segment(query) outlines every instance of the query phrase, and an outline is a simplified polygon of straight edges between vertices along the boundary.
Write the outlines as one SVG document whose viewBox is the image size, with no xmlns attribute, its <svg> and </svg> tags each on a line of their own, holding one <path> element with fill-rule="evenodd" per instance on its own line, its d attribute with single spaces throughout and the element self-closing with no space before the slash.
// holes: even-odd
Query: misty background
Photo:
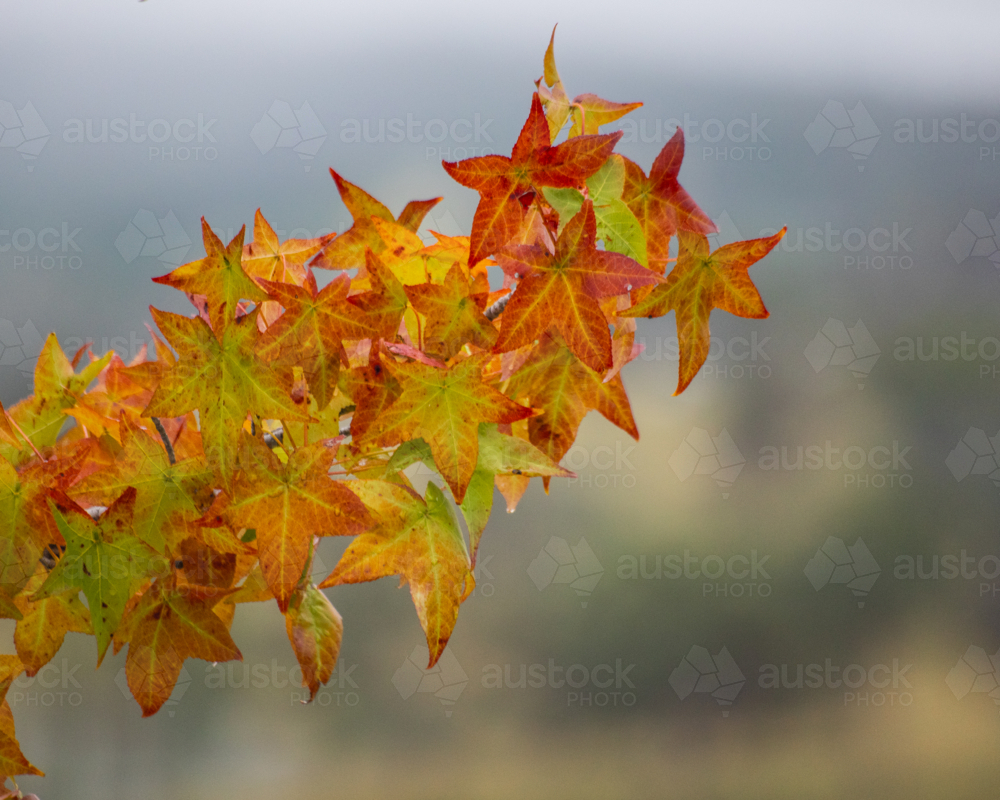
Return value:
<svg viewBox="0 0 1000 800">
<path fill-rule="evenodd" d="M 5 31 L 0 64 L 0 401 L 9 406 L 30 392 L 33 358 L 50 330 L 69 352 L 86 342 L 129 358 L 148 340 L 149 306 L 189 313 L 184 297 L 149 280 L 202 255 L 200 216 L 227 241 L 261 209 L 282 239 L 344 230 L 352 224 L 327 170 L 332 167 L 398 213 L 408 200 L 444 196 L 422 229 L 467 235 L 478 196 L 450 180 L 439 163 L 492 152 L 508 155 L 524 121 L 554 23 L 556 63 L 567 90 L 645 106 L 601 131 L 626 130 L 617 150 L 647 168 L 679 123 L 688 141 L 680 181 L 721 228 L 715 244 L 789 230 L 783 242 L 750 272 L 772 316 L 765 321 L 712 314 L 713 350 L 701 376 L 678 398 L 674 316 L 638 322 L 645 353 L 622 371 L 641 438 L 637 443 L 593 411 L 563 463 L 580 477 L 531 487 L 513 516 L 498 501 L 482 543 L 477 581 L 438 671 L 421 671 L 422 634 L 407 591 L 390 579 L 327 591 L 346 623 L 338 673 L 310 706 L 287 676 L 295 661 L 275 604 L 243 604 L 232 627 L 244 664 L 190 661 L 169 705 L 146 721 L 123 684 L 124 652 L 95 669 L 93 639 L 71 634 L 48 672 L 16 682 L 9 695 L 23 752 L 48 775 L 18 782 L 44 798 L 230 798 L 288 793 L 441 798 L 656 797 L 980 797 L 1000 779 L 1000 671 L 998 506 L 1000 346 L 1000 121 L 998 7 L 989 3 L 628 3 L 509 2 L 485 12 L 458 2 L 332 4 L 149 2 L 0 4 Z M 317 579 L 331 571 L 347 542 L 325 539 L 318 554 Z M 13 625 L 4 621 L 1 645 L 11 653 Z"/>
</svg>

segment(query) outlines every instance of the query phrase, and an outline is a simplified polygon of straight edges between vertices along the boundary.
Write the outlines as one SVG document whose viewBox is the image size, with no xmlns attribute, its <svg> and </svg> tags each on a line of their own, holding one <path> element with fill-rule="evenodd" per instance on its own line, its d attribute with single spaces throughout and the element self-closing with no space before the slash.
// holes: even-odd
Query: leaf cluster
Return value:
<svg viewBox="0 0 1000 800">
<path fill-rule="evenodd" d="M 98 358 L 84 348 L 70 359 L 50 334 L 35 371 L 34 393 L 0 415 L 0 615 L 14 619 L 16 655 L 0 658 L 0 693 L 22 671 L 32 676 L 54 656 L 69 631 L 95 636 L 98 660 L 127 646 L 126 677 L 144 716 L 154 714 L 168 700 L 186 658 L 220 661 L 243 658 L 230 633 L 237 606 L 246 602 L 275 601 L 311 697 L 333 674 L 343 631 L 342 618 L 321 589 L 396 575 L 409 587 L 433 666 L 451 637 L 461 605 L 473 591 L 476 554 L 498 490 L 512 512 L 534 478 L 572 477 L 560 464 L 592 409 L 638 440 L 638 431 L 619 371 L 638 354 L 635 318 L 676 312 L 681 352 L 678 393 L 688 385 L 706 359 L 712 308 L 757 319 L 768 314 L 747 272 L 782 236 L 728 245 L 710 253 L 706 235 L 716 228 L 677 181 L 685 146 L 679 129 L 648 171 L 614 151 L 621 133 L 601 134 L 600 128 L 640 106 L 582 94 L 570 101 L 557 72 L 551 39 L 525 122 L 509 156 L 490 155 L 442 165 L 458 183 L 480 193 L 470 236 L 422 240 L 416 233 L 438 198 L 410 202 L 399 215 L 331 169 L 354 226 L 339 235 L 281 242 L 258 209 L 249 244 L 244 230 L 224 244 L 202 219 L 205 256 L 154 280 L 185 293 L 196 311 L 189 316 L 153 309 L 155 352 L 142 352 L 128 365 L 113 353 Z M 36 772 L 17 747 L 9 706 L 0 705 L 0 776 Z M 352 537 L 333 573 L 314 584 L 312 566 L 320 536 Z"/>
</svg>

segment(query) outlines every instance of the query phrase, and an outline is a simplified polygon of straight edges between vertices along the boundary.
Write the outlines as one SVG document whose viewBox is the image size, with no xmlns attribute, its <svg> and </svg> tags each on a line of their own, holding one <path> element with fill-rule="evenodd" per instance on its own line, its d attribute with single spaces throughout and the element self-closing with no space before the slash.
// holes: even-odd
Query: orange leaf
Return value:
<svg viewBox="0 0 1000 800">
<path fill-rule="evenodd" d="M 660 317 L 672 310 L 676 312 L 679 346 L 679 380 L 674 395 L 684 391 L 706 360 L 710 344 L 709 316 L 713 308 L 719 308 L 741 317 L 761 319 L 767 317 L 768 313 L 757 289 L 748 275 L 748 268 L 769 253 L 785 234 L 786 228 L 769 237 L 724 245 L 710 254 L 707 236 L 682 230 L 678 233 L 679 250 L 677 263 L 664 284 L 656 287 L 642 300 L 630 309 L 619 313 L 624 317 Z"/>
<path fill-rule="evenodd" d="M 468 553 L 454 511 L 441 491 L 434 483 L 428 483 L 424 500 L 409 487 L 382 481 L 351 481 L 351 488 L 380 521 L 377 527 L 353 541 L 330 576 L 320 584 L 320 588 L 342 584 L 368 581 L 391 575 L 399 575 L 410 584 L 411 595 L 427 639 L 430 660 L 428 667 L 435 664 L 446 646 L 457 619 L 459 606 L 472 577 Z"/>
</svg>

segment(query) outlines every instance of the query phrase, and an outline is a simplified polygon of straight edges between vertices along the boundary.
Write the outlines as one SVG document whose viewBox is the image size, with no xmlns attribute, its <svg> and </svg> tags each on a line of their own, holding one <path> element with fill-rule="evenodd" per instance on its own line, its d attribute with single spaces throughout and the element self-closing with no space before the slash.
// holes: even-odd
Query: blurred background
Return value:
<svg viewBox="0 0 1000 800">
<path fill-rule="evenodd" d="M 439 162 L 495 152 L 507 155 L 525 118 L 553 23 L 557 64 L 568 92 L 646 104 L 609 129 L 626 131 L 618 150 L 647 168 L 679 124 L 688 144 L 680 181 L 721 228 L 716 243 L 759 237 L 787 224 L 788 236 L 751 273 L 772 315 L 766 321 L 712 315 L 713 348 L 702 375 L 678 398 L 674 315 L 638 323 L 645 352 L 623 372 L 641 438 L 638 443 L 593 412 L 564 462 L 579 478 L 532 486 L 513 516 L 496 507 L 482 544 L 475 592 L 437 669 L 429 673 L 409 593 L 390 580 L 327 591 L 346 621 L 338 672 L 312 705 L 302 705 L 282 619 L 273 604 L 240 606 L 232 632 L 245 661 L 217 666 L 189 660 L 170 704 L 146 721 L 124 687 L 124 652 L 95 669 L 93 640 L 72 634 L 46 672 L 17 682 L 9 694 L 22 750 L 48 777 L 19 783 L 45 798 L 244 798 L 287 794 L 432 798 L 621 798 L 983 797 L 1000 779 L 998 460 L 1000 353 L 1000 109 L 997 5 L 985 2 L 580 3 L 514 0 L 483 10 L 464 3 L 38 2 L 1 1 L 5 35 L 0 60 L 0 401 L 8 405 L 29 393 L 34 358 L 50 330 L 70 352 L 86 341 L 129 358 L 148 340 L 149 305 L 187 313 L 184 297 L 149 280 L 201 255 L 200 216 L 227 240 L 261 208 L 282 239 L 345 230 L 351 223 L 327 170 L 331 166 L 398 212 L 409 199 L 443 196 L 424 228 L 467 234 L 478 196 L 448 179 Z M 324 539 L 316 568 L 325 577 L 347 543 Z M 12 626 L 3 624 L 1 645 L 12 653 Z"/>
</svg>

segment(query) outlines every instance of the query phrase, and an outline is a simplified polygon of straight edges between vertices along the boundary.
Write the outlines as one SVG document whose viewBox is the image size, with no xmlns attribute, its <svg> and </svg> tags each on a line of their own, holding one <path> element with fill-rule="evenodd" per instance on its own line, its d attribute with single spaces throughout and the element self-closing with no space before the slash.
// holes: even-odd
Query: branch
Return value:
<svg viewBox="0 0 1000 800">
<path fill-rule="evenodd" d="M 510 293 L 499 299 L 484 311 L 484 316 L 491 321 L 495 320 L 503 311 L 513 294 L 513 290 Z"/>
<path fill-rule="evenodd" d="M 172 445 L 166 432 L 159 418 L 157 417 L 152 417 L 152 421 L 164 444 L 171 465 L 176 464 L 176 457 Z"/>
</svg>

